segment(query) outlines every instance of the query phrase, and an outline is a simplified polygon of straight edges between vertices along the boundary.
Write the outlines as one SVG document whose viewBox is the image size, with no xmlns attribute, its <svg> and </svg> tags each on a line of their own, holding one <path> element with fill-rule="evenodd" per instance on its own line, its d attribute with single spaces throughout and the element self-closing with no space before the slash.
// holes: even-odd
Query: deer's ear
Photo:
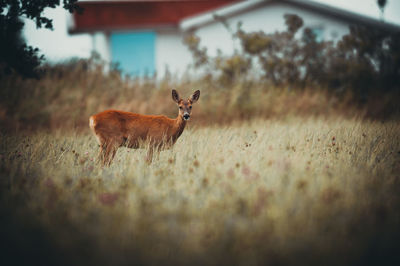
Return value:
<svg viewBox="0 0 400 266">
<path fill-rule="evenodd" d="M 178 92 L 176 90 L 172 90 L 172 99 L 177 103 L 179 103 L 180 99 Z"/>
<path fill-rule="evenodd" d="M 199 99 L 200 95 L 200 91 L 198 90 L 197 89 L 194 93 L 189 99 L 193 104 L 195 102 Z"/>
</svg>

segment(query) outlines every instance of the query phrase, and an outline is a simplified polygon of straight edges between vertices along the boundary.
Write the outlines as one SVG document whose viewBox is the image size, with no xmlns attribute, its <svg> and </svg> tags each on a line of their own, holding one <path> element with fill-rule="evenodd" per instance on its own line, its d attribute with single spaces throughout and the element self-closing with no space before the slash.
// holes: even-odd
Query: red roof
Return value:
<svg viewBox="0 0 400 266">
<path fill-rule="evenodd" d="M 77 4 L 84 9 L 82 14 L 74 13 L 73 17 L 74 21 L 74 27 L 69 31 L 72 33 L 77 33 L 99 31 L 131 29 L 152 28 L 166 26 L 177 26 L 182 19 L 218 8 L 239 0 L 200 0 L 178 1 L 159 0 L 157 1 L 141 1 L 99 1 L 81 2 Z"/>
</svg>

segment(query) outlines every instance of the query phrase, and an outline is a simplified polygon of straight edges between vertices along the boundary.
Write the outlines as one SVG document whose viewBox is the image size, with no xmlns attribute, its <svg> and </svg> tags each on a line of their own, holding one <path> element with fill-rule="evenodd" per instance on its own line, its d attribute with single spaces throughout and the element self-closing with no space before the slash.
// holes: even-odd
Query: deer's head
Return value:
<svg viewBox="0 0 400 266">
<path fill-rule="evenodd" d="M 196 102 L 199 99 L 200 95 L 200 91 L 198 90 L 195 91 L 192 96 L 191 96 L 186 100 L 184 100 L 180 98 L 178 93 L 176 90 L 172 90 L 172 98 L 177 104 L 179 108 L 179 116 L 180 116 L 186 121 L 190 119 L 190 117 L 192 109 L 192 104 Z"/>
</svg>

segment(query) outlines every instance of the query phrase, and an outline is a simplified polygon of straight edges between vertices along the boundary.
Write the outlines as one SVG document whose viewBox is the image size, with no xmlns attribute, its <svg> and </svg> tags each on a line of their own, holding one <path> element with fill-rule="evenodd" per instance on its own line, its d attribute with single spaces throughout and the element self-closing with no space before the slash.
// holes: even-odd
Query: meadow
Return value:
<svg viewBox="0 0 400 266">
<path fill-rule="evenodd" d="M 246 79 L 224 85 L 213 77 L 205 76 L 200 79 L 192 79 L 188 76 L 177 77 L 167 73 L 163 79 L 152 78 L 132 79 L 113 69 L 106 75 L 102 64 L 87 60 L 76 60 L 53 66 L 44 66 L 40 79 L 29 79 L 16 75 L 0 77 L 0 235 L 1 265 L 218 265 L 399 265 L 400 215 L 400 132 L 398 94 L 381 94 L 362 99 L 351 94 L 313 87 L 298 89 L 289 86 L 275 87 L 264 80 Z M 197 90 L 201 91 L 200 99 L 194 106 L 191 120 L 172 150 L 162 151 L 149 166 L 146 161 L 146 150 L 119 149 L 110 167 L 102 167 L 96 160 L 99 147 L 87 124 L 90 115 L 111 108 L 145 114 L 163 114 L 172 118 L 177 116 L 178 108 L 171 98 L 171 89 L 176 89 L 183 98 Z"/>
<path fill-rule="evenodd" d="M 106 64 L 96 53 L 87 59 L 73 59 L 50 65 L 40 59 L 37 49 L 22 47 L 29 61 L 21 65 L 24 60 L 18 51 L 17 67 L 0 61 L 0 265 L 363 265 L 400 265 L 400 131 L 399 34 L 355 26 L 337 44 L 318 41 L 310 29 L 302 28 L 303 20 L 295 15 L 284 15 L 287 31 L 268 34 L 261 32 L 245 32 L 239 22 L 235 31 L 222 17 L 214 16 L 231 33 L 235 51 L 232 56 L 219 52 L 211 58 L 196 35 L 186 35 L 184 41 L 195 60 L 185 73 L 156 73 L 152 76 L 136 77 L 125 75 L 117 64 Z M 174 119 L 179 109 L 170 97 L 173 88 L 186 98 L 196 90 L 201 90 L 200 100 L 194 105 L 191 121 L 172 149 L 163 151 L 155 157 L 150 165 L 146 161 L 146 150 L 119 149 L 110 167 L 103 167 L 96 160 L 99 148 L 88 124 L 90 116 L 106 109 L 115 109 L 143 114 L 162 114 Z M 295 32 L 303 34 L 298 40 Z"/>
<path fill-rule="evenodd" d="M 1 215 L 2 251 L 10 264 L 59 265 L 167 265 L 399 265 L 400 191 L 400 124 L 395 121 L 382 122 L 356 118 L 322 117 L 241 120 L 229 124 L 197 126 L 195 109 L 192 121 L 171 150 L 162 151 L 149 167 L 145 160 L 146 151 L 120 148 L 111 166 L 102 168 L 96 161 L 98 145 L 88 129 L 67 131 L 63 130 L 5 133 L 0 137 Z"/>
</svg>

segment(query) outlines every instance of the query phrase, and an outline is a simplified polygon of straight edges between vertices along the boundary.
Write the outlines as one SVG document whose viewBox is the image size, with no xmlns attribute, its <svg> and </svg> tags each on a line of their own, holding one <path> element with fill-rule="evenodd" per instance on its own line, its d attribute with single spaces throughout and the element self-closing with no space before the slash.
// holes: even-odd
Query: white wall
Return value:
<svg viewBox="0 0 400 266">
<path fill-rule="evenodd" d="M 53 8 L 46 8 L 43 14 L 46 17 L 53 20 L 53 24 L 54 30 L 50 30 L 45 28 L 37 28 L 35 22 L 26 18 L 24 19 L 25 25 L 23 32 L 28 44 L 34 47 L 38 47 L 40 50 L 40 54 L 44 54 L 48 62 L 57 62 L 66 60 L 72 57 L 89 58 L 92 50 L 92 43 L 91 36 L 88 34 L 69 35 L 67 29 L 67 23 L 70 22 L 70 13 L 61 7 Z"/>
<path fill-rule="evenodd" d="M 239 15 L 229 18 L 227 21 L 233 30 L 235 31 L 239 21 L 243 22 L 242 29 L 248 32 L 251 31 L 259 31 L 261 30 L 267 33 L 272 33 L 276 31 L 281 31 L 286 29 L 284 21 L 284 14 L 295 14 L 303 18 L 304 26 L 309 27 L 320 27 L 324 29 L 324 36 L 325 40 L 339 40 L 343 35 L 348 33 L 349 29 L 347 24 L 340 21 L 289 5 L 285 4 L 277 3 L 275 4 L 269 4 Z M 230 34 L 228 32 L 221 23 L 212 23 L 199 28 L 195 31 L 196 35 L 200 37 L 202 46 L 208 47 L 209 55 L 215 56 L 218 48 L 225 54 L 229 54 L 240 47 L 239 43 L 233 44 Z"/>
<path fill-rule="evenodd" d="M 107 63 L 111 63 L 111 54 L 109 38 L 106 33 L 102 32 L 96 32 L 92 34 L 92 50 L 95 51 L 100 54 L 101 58 Z"/>
<path fill-rule="evenodd" d="M 27 40 L 28 44 L 39 48 L 49 61 L 54 62 L 67 59 L 72 56 L 89 58 L 92 47 L 92 42 L 90 34 L 68 35 L 67 30 L 66 19 L 68 12 L 61 7 L 54 8 L 56 9 L 46 8 L 44 15 L 53 20 L 54 26 L 54 32 L 47 29 L 37 29 L 35 23 L 28 19 L 25 20 L 26 24 L 24 30 L 24 34 Z M 380 17 L 379 9 L 377 7 L 376 0 L 314 0 L 314 2 L 319 2 L 331 5 L 336 7 L 345 9 L 356 13 L 369 16 L 376 19 Z M 396 0 L 390 0 L 387 4 L 384 15 L 386 21 L 391 23 L 400 24 L 400 1 Z"/>
<path fill-rule="evenodd" d="M 177 29 L 175 30 L 169 30 L 157 31 L 155 48 L 156 47 L 155 55 L 156 61 L 155 63 L 157 72 L 159 77 L 163 77 L 168 66 L 169 73 L 181 75 L 187 70 L 187 66 L 193 61 L 192 57 L 189 51 L 183 43 L 183 34 Z"/>
<path fill-rule="evenodd" d="M 242 22 L 242 28 L 246 31 L 262 31 L 269 33 L 285 30 L 284 17 L 284 13 L 296 14 L 303 18 L 305 27 L 318 27 L 324 29 L 324 36 L 325 40 L 339 40 L 343 35 L 348 33 L 348 25 L 340 21 L 289 5 L 277 3 L 278 4 L 269 4 L 233 17 L 227 20 L 234 32 L 238 22 Z M 193 64 L 193 58 L 187 47 L 183 43 L 184 33 L 178 29 L 167 29 L 157 30 L 155 49 L 156 69 L 159 78 L 163 77 L 167 68 L 170 73 L 181 75 L 186 72 L 196 74 L 195 70 L 188 67 Z M 225 54 L 232 54 L 235 49 L 240 49 L 240 45 L 238 41 L 234 43 L 229 32 L 224 27 L 221 23 L 215 22 L 201 26 L 194 33 L 201 38 L 201 47 L 206 47 L 209 56 L 216 56 L 218 48 Z M 105 36 L 97 32 L 93 37 L 95 48 L 102 56 L 106 60 L 110 58 L 109 48 L 103 45 Z"/>
</svg>

